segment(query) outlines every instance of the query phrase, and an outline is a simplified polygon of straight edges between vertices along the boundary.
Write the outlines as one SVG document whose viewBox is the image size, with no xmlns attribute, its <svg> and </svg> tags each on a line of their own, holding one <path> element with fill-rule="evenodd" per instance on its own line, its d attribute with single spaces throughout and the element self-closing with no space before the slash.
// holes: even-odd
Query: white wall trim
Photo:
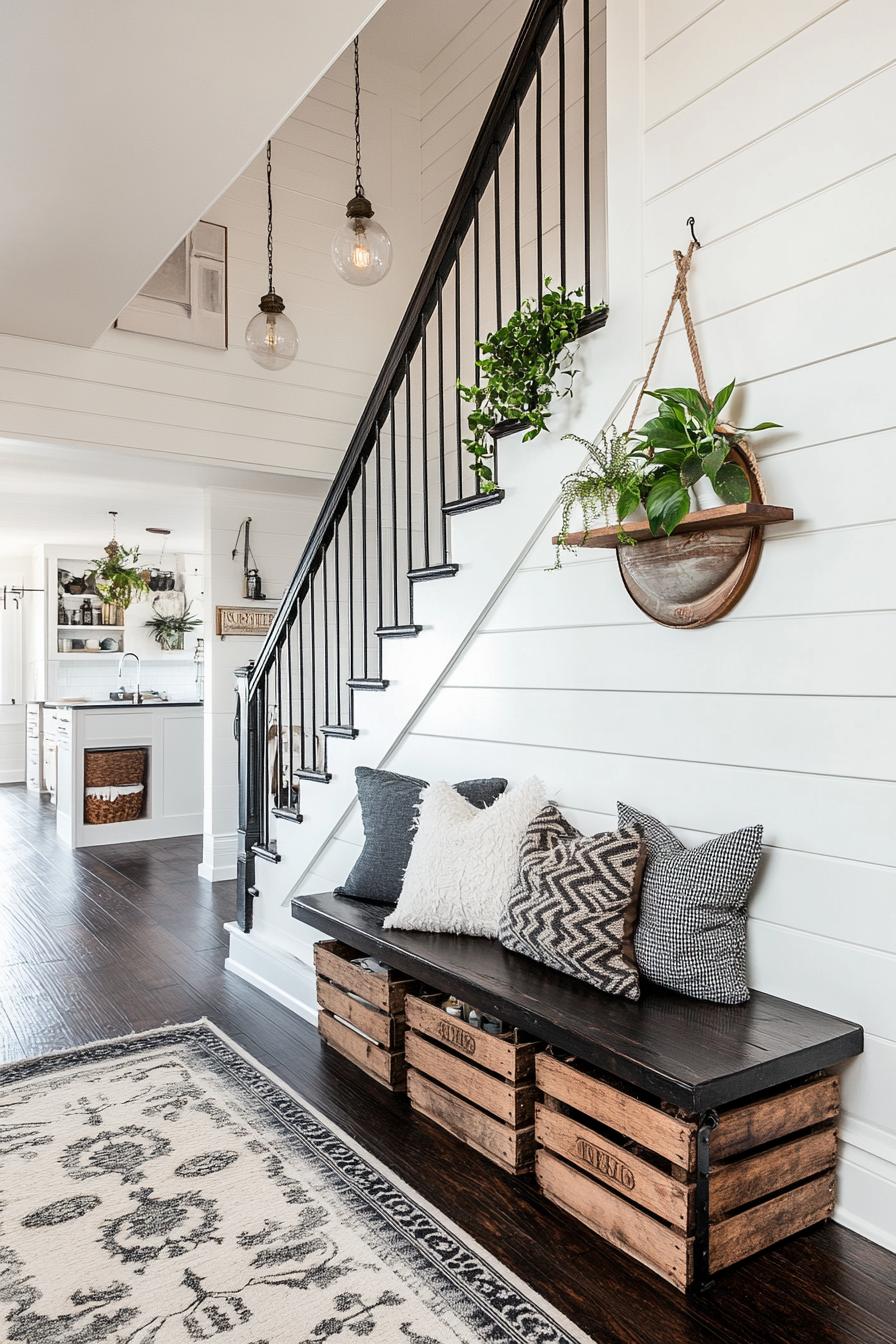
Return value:
<svg viewBox="0 0 896 1344">
<path fill-rule="evenodd" d="M 237 856 L 238 838 L 236 832 L 215 835 L 206 833 L 203 838 L 203 858 L 197 868 L 199 878 L 212 882 L 235 879 L 237 872 Z"/>
<path fill-rule="evenodd" d="M 317 1025 L 317 1007 L 313 967 L 301 957 L 288 954 L 256 933 L 244 934 L 235 923 L 229 923 L 224 926 L 230 937 L 229 955 L 225 962 L 225 969 L 259 989 L 279 1003 L 313 1025 Z"/>
</svg>

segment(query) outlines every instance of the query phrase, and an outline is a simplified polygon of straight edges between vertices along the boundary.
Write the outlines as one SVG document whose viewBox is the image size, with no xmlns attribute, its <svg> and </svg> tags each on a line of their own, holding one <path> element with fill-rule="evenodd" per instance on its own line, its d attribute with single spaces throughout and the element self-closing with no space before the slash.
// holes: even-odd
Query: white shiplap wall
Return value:
<svg viewBox="0 0 896 1344">
<path fill-rule="evenodd" d="M 264 160 L 261 154 L 203 216 L 228 227 L 229 349 L 222 351 L 110 329 L 91 350 L 0 334 L 0 434 L 133 450 L 326 477 L 334 473 L 352 433 L 419 270 L 419 103 L 417 74 L 372 55 L 363 62 L 364 184 L 395 245 L 395 261 L 389 277 L 369 291 L 344 284 L 331 265 L 328 246 L 354 188 L 353 80 L 350 52 L 344 53 L 274 137 L 275 282 L 299 331 L 300 355 L 291 367 L 273 374 L 256 367 L 245 350 L 244 330 L 267 286 Z"/>
<path fill-rule="evenodd" d="M 751 905 L 749 978 L 755 987 L 859 1021 L 866 1029 L 866 1054 L 846 1069 L 837 1219 L 896 1250 L 896 879 L 893 861 L 896 614 L 892 587 L 896 502 L 891 465 L 896 436 L 889 393 L 896 340 L 890 293 L 894 288 L 896 11 L 888 0 L 794 0 L 786 5 L 738 0 L 644 0 L 644 29 L 628 51 L 611 40 L 633 29 L 635 6 L 609 0 L 608 63 L 617 89 L 643 87 L 644 128 L 638 137 L 619 115 L 610 124 L 611 183 L 630 195 L 610 202 L 611 326 L 581 353 L 589 378 L 599 379 L 600 342 L 632 324 L 631 298 L 640 292 L 644 361 L 672 287 L 671 247 L 683 244 L 685 216 L 695 213 L 704 247 L 695 260 L 691 296 L 711 388 L 738 375 L 737 417 L 743 424 L 770 417 L 786 428 L 756 439 L 770 498 L 794 506 L 796 521 L 770 534 L 754 584 L 729 618 L 701 632 L 672 632 L 648 621 L 623 594 L 613 555 L 585 554 L 551 575 L 550 527 L 528 555 L 482 626 L 390 760 L 394 769 L 449 779 L 504 772 L 513 780 L 538 772 L 575 823 L 597 830 L 613 823 L 617 797 L 657 813 L 690 842 L 761 819 L 767 852 Z M 316 890 L 343 878 L 362 838 L 356 811 L 315 864 Z M 655 381 L 691 381 L 684 340 L 675 324 Z M 640 267 L 613 246 L 613 218 L 617 234 L 644 232 Z M 511 446 L 502 458 L 512 481 Z"/>
</svg>

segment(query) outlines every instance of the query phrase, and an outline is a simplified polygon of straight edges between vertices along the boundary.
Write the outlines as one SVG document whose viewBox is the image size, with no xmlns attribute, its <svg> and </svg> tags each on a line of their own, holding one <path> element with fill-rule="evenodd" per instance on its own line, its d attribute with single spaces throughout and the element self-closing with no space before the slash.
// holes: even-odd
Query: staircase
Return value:
<svg viewBox="0 0 896 1344">
<path fill-rule="evenodd" d="M 353 751 L 358 765 L 379 763 L 357 745 L 360 698 L 390 697 L 383 659 L 386 641 L 416 641 L 423 627 L 416 619 L 418 585 L 454 579 L 461 563 L 454 520 L 473 511 L 494 510 L 505 498 L 498 472 L 498 442 L 520 428 L 511 422 L 493 427 L 495 490 L 484 494 L 462 447 L 466 421 L 455 383 L 475 380 L 476 339 L 502 323 L 527 294 L 538 297 L 548 276 L 572 289 L 582 285 L 588 314 L 579 328 L 580 338 L 605 325 L 606 309 L 591 314 L 596 234 L 603 221 L 592 217 L 592 199 L 603 202 L 603 188 L 592 194 L 592 147 L 599 133 L 598 100 L 592 93 L 590 0 L 533 0 L 413 295 L 311 536 L 257 661 L 237 674 L 239 767 L 238 927 L 245 933 L 252 929 L 257 863 L 279 865 L 289 847 L 288 830 L 314 815 L 316 790 L 331 786 L 330 756 L 340 741 L 343 790 Z M 400 689 L 411 714 L 427 677 L 411 673 Z M 464 627 L 454 612 L 452 639 Z M 397 724 L 394 707 L 381 718 Z"/>
</svg>

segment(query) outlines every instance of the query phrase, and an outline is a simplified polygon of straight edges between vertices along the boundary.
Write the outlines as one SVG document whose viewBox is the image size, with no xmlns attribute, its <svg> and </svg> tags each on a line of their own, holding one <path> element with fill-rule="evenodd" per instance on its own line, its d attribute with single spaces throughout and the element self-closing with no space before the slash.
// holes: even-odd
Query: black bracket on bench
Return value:
<svg viewBox="0 0 896 1344">
<path fill-rule="evenodd" d="M 694 1259 L 693 1287 L 695 1291 L 703 1291 L 712 1286 L 713 1281 L 710 1272 L 709 1246 L 710 1224 L 709 1197 L 710 1157 L 710 1137 L 720 1120 L 716 1110 L 709 1110 L 700 1115 L 696 1138 L 696 1171 L 694 1237 L 693 1249 Z"/>
</svg>

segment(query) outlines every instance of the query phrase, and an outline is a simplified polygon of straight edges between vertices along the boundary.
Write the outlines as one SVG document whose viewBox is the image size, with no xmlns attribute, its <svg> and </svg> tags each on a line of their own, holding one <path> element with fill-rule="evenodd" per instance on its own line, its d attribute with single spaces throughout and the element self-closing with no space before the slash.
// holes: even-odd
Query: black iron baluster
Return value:
<svg viewBox="0 0 896 1344">
<path fill-rule="evenodd" d="M 310 574 L 309 591 L 310 659 L 311 741 L 311 770 L 317 771 L 317 680 L 318 672 L 316 628 L 315 589 L 315 581 L 317 577 L 317 569 Z"/>
<path fill-rule="evenodd" d="M 305 590 L 299 597 L 297 604 L 297 628 L 299 669 L 300 759 L 300 767 L 303 772 L 306 768 L 306 688 L 305 667 L 304 606 Z"/>
<path fill-rule="evenodd" d="M 455 279 L 455 314 L 454 318 L 455 332 L 455 399 L 457 470 L 457 496 L 459 500 L 464 497 L 463 480 L 463 455 L 461 421 L 461 399 L 457 387 L 461 374 L 461 253 L 459 247 L 454 261 Z"/>
<path fill-rule="evenodd" d="M 582 30 L 583 50 L 583 215 L 584 241 L 584 294 L 586 310 L 591 310 L 591 250 L 590 197 L 590 39 L 589 31 L 590 17 L 589 9 L 590 0 L 583 0 L 583 26 Z"/>
<path fill-rule="evenodd" d="M 514 99 L 514 242 L 515 284 L 516 309 L 520 309 L 522 296 L 521 277 L 521 230 L 520 207 L 520 99 L 518 95 Z"/>
<path fill-rule="evenodd" d="M 559 0 L 557 23 L 558 55 L 559 62 L 558 75 L 559 121 L 558 131 L 559 139 L 559 226 L 560 280 L 561 286 L 565 288 L 566 282 L 566 170 L 565 159 L 566 137 L 566 89 L 564 11 L 565 0 Z"/>
<path fill-rule="evenodd" d="M 478 347 L 480 328 L 480 264 L 479 191 L 477 186 L 474 199 L 473 218 L 473 314 L 475 365 L 474 375 L 475 385 L 479 388 L 481 376 L 478 359 Z M 475 483 L 475 492 L 477 496 L 481 494 L 481 478 L 477 473 Z"/>
<path fill-rule="evenodd" d="M 292 639 L 294 627 L 294 621 L 287 626 L 286 647 L 287 677 L 287 698 L 288 768 L 287 807 L 292 808 L 296 807 L 295 790 L 294 761 L 294 740 L 295 726 L 293 690 Z"/>
<path fill-rule="evenodd" d="M 339 553 L 339 531 L 340 515 L 334 521 L 333 547 L 334 565 L 334 617 L 335 639 L 335 689 L 334 693 L 336 711 L 335 724 L 341 724 L 341 669 L 342 665 L 341 648 L 340 574 Z"/>
<path fill-rule="evenodd" d="M 442 564 L 447 563 L 448 549 L 447 537 L 448 525 L 447 515 L 443 512 L 446 501 L 445 425 L 444 386 L 444 357 L 442 291 L 442 285 L 440 281 L 437 296 L 437 347 L 438 371 L 439 451 L 440 520 Z"/>
<path fill-rule="evenodd" d="M 412 495 L 413 481 L 412 433 L 411 387 L 411 356 L 407 354 L 405 360 L 405 400 L 406 442 L 406 515 L 407 541 L 407 572 L 413 571 Z M 396 615 L 396 626 L 400 623 Z M 412 618 L 409 614 L 409 623 Z"/>
<path fill-rule="evenodd" d="M 423 539 L 424 567 L 430 568 L 430 544 L 428 446 L 427 387 L 427 319 L 423 318 L 421 322 L 421 425 L 422 449 Z M 411 599 L 414 592 L 411 587 Z"/>
<path fill-rule="evenodd" d="M 382 533 L 381 436 L 381 427 L 377 423 L 375 441 L 376 483 L 375 493 L 376 501 L 376 534 L 377 556 L 377 611 L 378 615 L 377 628 L 382 628 L 384 613 L 384 587 Z M 365 599 L 365 619 L 364 623 L 365 643 L 365 678 L 367 675 L 367 653 L 369 637 L 368 624 L 368 607 Z M 382 677 L 382 642 L 378 640 L 378 677 Z"/>
<path fill-rule="evenodd" d="M 393 625 L 397 626 L 399 622 L 398 593 L 398 557 L 397 520 L 397 485 L 396 450 L 395 396 L 393 391 L 390 407 L 390 431 L 391 477 L 392 526 L 392 573 Z"/>
<path fill-rule="evenodd" d="M 348 578 L 348 678 L 352 680 L 354 676 L 355 660 L 355 605 L 354 582 L 354 533 L 353 506 L 355 486 L 353 485 L 348 494 L 347 515 L 347 556 Z"/>
<path fill-rule="evenodd" d="M 542 192 L 543 188 L 542 169 L 542 63 L 540 52 L 536 62 L 535 127 L 535 173 L 536 215 L 536 262 L 539 308 L 542 304 L 543 279 L 544 275 L 543 260 L 543 209 Z"/>
<path fill-rule="evenodd" d="M 282 796 L 282 697 L 282 644 L 277 643 L 275 664 L 276 670 L 277 700 L 277 735 L 274 756 L 276 771 L 276 781 L 274 795 L 275 805 L 279 808 L 283 806 Z"/>
<path fill-rule="evenodd" d="M 502 297 L 501 258 L 501 216 L 500 193 L 500 149 L 498 149 L 495 161 L 493 180 L 494 198 L 495 273 L 495 321 L 496 329 L 501 327 Z"/>
<path fill-rule="evenodd" d="M 323 619 L 323 706 L 321 722 L 327 725 L 330 721 L 330 667 L 329 644 L 330 612 L 328 598 L 328 575 L 330 548 L 331 543 L 324 543 L 321 562 L 322 588 L 321 602 Z"/>
<path fill-rule="evenodd" d="M 269 718 L 269 690 L 270 668 L 267 668 L 261 683 L 262 691 L 260 698 L 260 726 L 263 736 L 263 761 L 264 765 L 259 798 L 259 804 L 261 820 L 261 841 L 264 849 L 270 850 L 270 778 L 268 722 Z"/>
</svg>

